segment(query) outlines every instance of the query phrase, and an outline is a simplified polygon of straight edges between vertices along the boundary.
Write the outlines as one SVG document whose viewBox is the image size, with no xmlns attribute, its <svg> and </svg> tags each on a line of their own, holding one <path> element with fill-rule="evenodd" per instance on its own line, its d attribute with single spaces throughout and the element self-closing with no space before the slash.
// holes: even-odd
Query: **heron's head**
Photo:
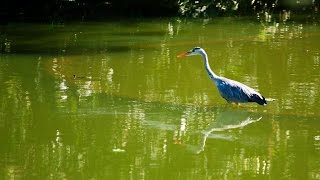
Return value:
<svg viewBox="0 0 320 180">
<path fill-rule="evenodd" d="M 201 54 L 203 51 L 203 49 L 199 47 L 196 47 L 186 52 L 182 53 L 177 56 L 179 58 L 187 56 L 200 55 L 201 55 Z"/>
</svg>

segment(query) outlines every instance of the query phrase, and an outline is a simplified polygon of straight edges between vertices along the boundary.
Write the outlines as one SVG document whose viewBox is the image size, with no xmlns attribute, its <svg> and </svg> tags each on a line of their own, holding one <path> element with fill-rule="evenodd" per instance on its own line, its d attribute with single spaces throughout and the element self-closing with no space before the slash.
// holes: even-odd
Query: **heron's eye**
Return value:
<svg viewBox="0 0 320 180">
<path fill-rule="evenodd" d="M 193 49 L 192 52 L 196 52 L 195 51 L 200 49 L 201 48 L 197 47 Z"/>
</svg>

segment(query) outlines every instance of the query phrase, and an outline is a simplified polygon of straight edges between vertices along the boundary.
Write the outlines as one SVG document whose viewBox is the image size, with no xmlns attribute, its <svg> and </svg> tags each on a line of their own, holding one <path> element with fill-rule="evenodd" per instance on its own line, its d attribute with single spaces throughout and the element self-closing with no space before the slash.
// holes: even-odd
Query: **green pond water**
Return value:
<svg viewBox="0 0 320 180">
<path fill-rule="evenodd" d="M 189 20 L 167 19 L 119 21 L 100 23 L 71 23 L 63 25 L 13 24 L 1 28 L 0 81 L 0 179 L 253 179 L 320 179 L 320 25 L 316 23 L 263 23 L 240 19 L 224 19 Z M 204 48 L 207 52 L 212 70 L 219 75 L 242 82 L 257 90 L 266 97 L 277 99 L 265 106 L 249 103 L 238 106 L 228 106 L 206 73 L 200 56 L 175 58 L 179 54 L 197 46 Z"/>
</svg>

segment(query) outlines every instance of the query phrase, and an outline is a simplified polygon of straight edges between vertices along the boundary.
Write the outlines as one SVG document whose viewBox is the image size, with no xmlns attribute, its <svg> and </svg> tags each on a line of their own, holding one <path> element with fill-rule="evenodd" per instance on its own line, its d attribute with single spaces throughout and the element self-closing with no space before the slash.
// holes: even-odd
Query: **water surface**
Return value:
<svg viewBox="0 0 320 180">
<path fill-rule="evenodd" d="M 139 20 L 102 23 L 73 23 L 62 25 L 20 24 L 10 24 L 2 30 L 0 37 L 1 42 L 0 67 L 0 179 L 142 179 L 229 179 L 234 178 L 309 179 L 320 179 L 320 26 L 314 23 L 302 24 L 293 22 L 263 24 L 245 20 L 227 19 L 185 20 L 172 19 L 158 20 Z M 197 46 L 203 47 L 208 54 L 211 67 L 215 73 L 244 83 L 258 90 L 265 96 L 276 99 L 265 107 L 254 104 L 243 104 L 239 107 L 228 106 L 206 74 L 201 57 L 175 58 L 178 54 Z"/>
</svg>

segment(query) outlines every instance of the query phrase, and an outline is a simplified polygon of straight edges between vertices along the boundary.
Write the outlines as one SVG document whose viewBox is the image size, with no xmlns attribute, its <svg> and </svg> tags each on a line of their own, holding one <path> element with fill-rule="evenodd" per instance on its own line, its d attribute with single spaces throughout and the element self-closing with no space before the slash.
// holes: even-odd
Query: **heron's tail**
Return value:
<svg viewBox="0 0 320 180">
<path fill-rule="evenodd" d="M 258 103 L 260 105 L 266 105 L 267 103 L 266 99 L 262 96 L 257 94 L 253 94 L 250 98 L 251 101 L 254 102 Z"/>
<path fill-rule="evenodd" d="M 271 102 L 276 100 L 277 99 L 269 98 L 264 99 L 268 102 Z"/>
</svg>

